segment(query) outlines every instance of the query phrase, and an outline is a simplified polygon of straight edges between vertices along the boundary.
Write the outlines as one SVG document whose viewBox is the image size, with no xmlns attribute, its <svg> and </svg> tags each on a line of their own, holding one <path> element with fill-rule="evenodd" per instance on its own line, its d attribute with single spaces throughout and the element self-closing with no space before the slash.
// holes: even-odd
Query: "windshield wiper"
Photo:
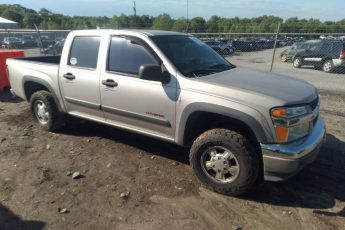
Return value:
<svg viewBox="0 0 345 230">
<path fill-rule="evenodd" d="M 185 74 L 188 76 L 195 77 L 199 77 L 212 74 L 215 73 L 220 72 L 223 70 L 218 71 L 214 69 L 199 69 L 191 71 Z"/>
<path fill-rule="evenodd" d="M 222 72 L 231 68 L 232 67 L 226 64 L 216 64 L 207 68 L 194 70 L 187 73 L 185 74 L 188 76 L 195 77 L 199 77 L 212 74 L 215 73 Z"/>
<path fill-rule="evenodd" d="M 216 64 L 211 66 L 210 65 L 209 69 L 219 69 L 223 71 L 226 70 L 228 70 L 232 67 L 226 64 Z M 225 70 L 224 68 L 225 66 Z"/>
</svg>

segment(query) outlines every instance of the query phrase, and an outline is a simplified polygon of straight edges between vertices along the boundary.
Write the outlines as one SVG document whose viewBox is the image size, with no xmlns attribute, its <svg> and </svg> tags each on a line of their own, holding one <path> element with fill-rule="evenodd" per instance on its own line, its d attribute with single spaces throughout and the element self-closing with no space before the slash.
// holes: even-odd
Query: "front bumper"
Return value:
<svg viewBox="0 0 345 230">
<path fill-rule="evenodd" d="M 272 181 L 280 181 L 285 180 L 299 172 L 304 166 L 314 161 L 317 156 L 324 141 L 326 132 L 324 123 L 323 119 L 319 116 L 314 126 L 312 133 L 308 136 L 302 140 L 297 141 L 290 144 L 282 145 L 284 144 L 261 144 L 261 148 L 263 156 L 264 172 L 265 180 Z"/>
</svg>

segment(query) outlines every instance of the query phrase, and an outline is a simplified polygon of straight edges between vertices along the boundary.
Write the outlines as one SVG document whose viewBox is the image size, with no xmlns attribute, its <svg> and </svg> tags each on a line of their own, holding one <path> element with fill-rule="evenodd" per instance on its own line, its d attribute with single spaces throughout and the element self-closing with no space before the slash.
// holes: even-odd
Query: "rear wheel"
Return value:
<svg viewBox="0 0 345 230">
<path fill-rule="evenodd" d="M 236 196 L 244 193 L 252 187 L 257 178 L 259 170 L 259 160 L 258 155 L 255 151 L 253 146 L 247 141 L 245 137 L 238 133 L 227 129 L 212 129 L 199 136 L 193 143 L 190 153 L 190 163 L 196 175 L 201 182 L 210 189 L 219 193 Z"/>
<path fill-rule="evenodd" d="M 300 57 L 295 57 L 293 61 L 293 66 L 296 68 L 300 68 L 302 65 L 302 58 Z"/>
<path fill-rule="evenodd" d="M 285 54 L 284 53 L 281 57 L 281 61 L 283 62 L 287 62 L 287 55 Z"/>
<path fill-rule="evenodd" d="M 334 71 L 334 65 L 332 60 L 327 60 L 323 63 L 323 67 L 322 68 L 324 72 L 330 73 Z"/>
<path fill-rule="evenodd" d="M 38 91 L 33 94 L 30 99 L 31 109 L 34 118 L 42 129 L 49 131 L 53 131 L 56 130 L 61 127 L 64 123 L 63 114 L 59 112 L 51 94 L 51 93 L 43 90 L 42 91 Z"/>
</svg>

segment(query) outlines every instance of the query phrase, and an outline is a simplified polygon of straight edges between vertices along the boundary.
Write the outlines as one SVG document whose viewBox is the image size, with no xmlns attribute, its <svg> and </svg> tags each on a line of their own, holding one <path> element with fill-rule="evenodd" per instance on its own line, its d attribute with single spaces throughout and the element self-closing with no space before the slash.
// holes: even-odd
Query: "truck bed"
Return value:
<svg viewBox="0 0 345 230">
<path fill-rule="evenodd" d="M 29 61 L 34 62 L 38 62 L 50 64 L 59 64 L 60 62 L 61 56 L 39 56 L 37 57 L 29 57 L 13 58 L 15 59 Z"/>
<path fill-rule="evenodd" d="M 26 96 L 24 90 L 25 86 L 25 82 L 34 79 L 39 79 L 47 83 L 46 87 L 50 88 L 55 92 L 59 92 L 59 88 L 58 77 L 60 60 L 61 56 L 40 56 L 38 57 L 10 58 L 6 62 L 9 73 L 9 79 L 12 90 L 17 96 L 26 100 L 30 100 Z"/>
</svg>

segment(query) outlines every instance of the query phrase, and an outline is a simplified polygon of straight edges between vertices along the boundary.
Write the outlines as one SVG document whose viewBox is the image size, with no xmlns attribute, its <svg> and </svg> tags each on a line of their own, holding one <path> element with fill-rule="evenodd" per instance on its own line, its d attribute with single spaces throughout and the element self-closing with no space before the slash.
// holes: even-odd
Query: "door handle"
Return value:
<svg viewBox="0 0 345 230">
<path fill-rule="evenodd" d="M 118 85 L 118 83 L 111 79 L 106 79 L 108 80 L 104 80 L 103 79 L 102 84 L 109 87 L 117 87 Z"/>
<path fill-rule="evenodd" d="M 63 75 L 63 77 L 69 80 L 74 80 L 76 77 L 71 73 L 67 73 Z"/>
</svg>

